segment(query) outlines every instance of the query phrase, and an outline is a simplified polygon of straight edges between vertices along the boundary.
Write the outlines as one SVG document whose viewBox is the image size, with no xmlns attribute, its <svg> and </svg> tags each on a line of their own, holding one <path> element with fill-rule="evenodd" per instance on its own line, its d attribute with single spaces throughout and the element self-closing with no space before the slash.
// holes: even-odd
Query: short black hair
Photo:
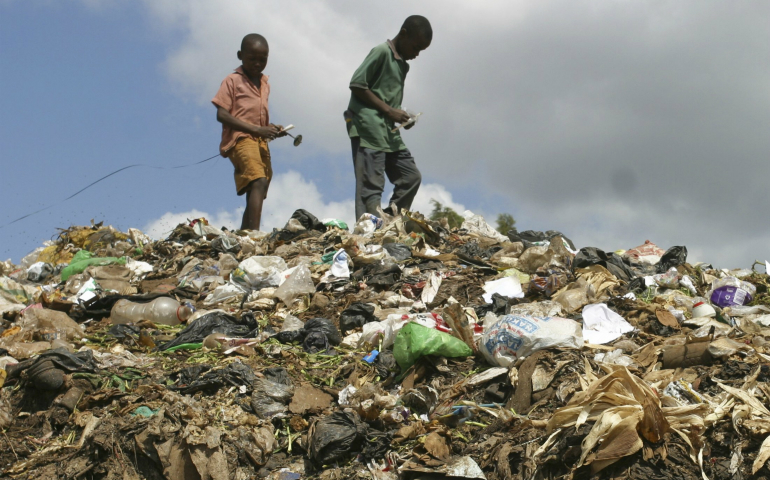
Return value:
<svg viewBox="0 0 770 480">
<path fill-rule="evenodd" d="M 426 17 L 419 15 L 411 15 L 405 20 L 401 28 L 406 30 L 409 36 L 418 34 L 426 40 L 431 41 L 433 33 L 431 25 Z"/>
<path fill-rule="evenodd" d="M 263 45 L 268 46 L 268 43 L 264 36 L 255 33 L 251 33 L 243 37 L 241 44 L 241 50 L 243 50 L 249 45 L 260 43 L 265 44 Z"/>
</svg>

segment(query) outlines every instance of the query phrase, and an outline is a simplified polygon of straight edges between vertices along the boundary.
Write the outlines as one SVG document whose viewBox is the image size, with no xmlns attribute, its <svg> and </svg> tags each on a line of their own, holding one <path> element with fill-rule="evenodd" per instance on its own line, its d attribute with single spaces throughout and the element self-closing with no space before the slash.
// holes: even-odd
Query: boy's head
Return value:
<svg viewBox="0 0 770 480">
<path fill-rule="evenodd" d="M 427 49 L 431 43 L 433 33 L 431 25 L 427 18 L 419 15 L 412 15 L 405 20 L 397 37 L 396 48 L 400 55 L 406 60 L 411 60 L 417 57 L 421 51 Z"/>
<path fill-rule="evenodd" d="M 258 77 L 262 72 L 267 64 L 269 53 L 269 47 L 267 41 L 262 35 L 256 34 L 248 34 L 242 39 L 241 48 L 238 52 L 237 56 L 242 62 L 244 72 L 250 77 Z"/>
</svg>

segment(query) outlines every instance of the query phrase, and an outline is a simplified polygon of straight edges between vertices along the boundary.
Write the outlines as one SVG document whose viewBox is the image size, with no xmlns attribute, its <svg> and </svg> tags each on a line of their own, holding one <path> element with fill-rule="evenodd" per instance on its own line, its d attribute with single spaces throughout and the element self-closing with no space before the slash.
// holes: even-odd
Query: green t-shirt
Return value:
<svg viewBox="0 0 770 480">
<path fill-rule="evenodd" d="M 396 52 L 390 40 L 373 48 L 354 74 L 350 83 L 350 87 L 367 88 L 391 107 L 400 109 L 403 96 L 404 81 L 410 66 Z M 371 149 L 386 152 L 395 152 L 406 148 L 399 132 L 392 133 L 395 124 L 375 109 L 367 106 L 351 94 L 351 98 L 346 116 L 349 137 L 360 137 L 360 145 Z"/>
</svg>

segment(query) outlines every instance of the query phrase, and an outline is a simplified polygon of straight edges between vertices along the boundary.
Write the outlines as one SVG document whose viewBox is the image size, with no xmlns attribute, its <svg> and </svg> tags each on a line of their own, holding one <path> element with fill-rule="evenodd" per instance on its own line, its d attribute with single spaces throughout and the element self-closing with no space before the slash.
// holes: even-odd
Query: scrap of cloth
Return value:
<svg viewBox="0 0 770 480">
<path fill-rule="evenodd" d="M 226 109 L 233 117 L 260 127 L 269 125 L 268 101 L 270 90 L 267 75 L 262 74 L 259 86 L 250 80 L 241 67 L 238 67 L 235 72 L 227 76 L 223 81 L 218 92 L 212 100 L 213 105 Z M 226 153 L 235 146 L 239 138 L 248 137 L 255 140 L 258 138 L 223 125 L 222 138 L 220 145 L 220 155 L 227 157 Z"/>
<path fill-rule="evenodd" d="M 241 138 L 231 150 L 227 152 L 227 156 L 230 160 L 234 167 L 234 178 L 238 195 L 243 195 L 251 182 L 260 178 L 266 178 L 270 181 L 273 175 L 271 163 L 271 159 L 267 141 L 262 138 L 256 140 L 250 137 Z"/>
<path fill-rule="evenodd" d="M 403 97 L 404 82 L 410 66 L 397 52 L 392 42 L 388 41 L 373 48 L 354 74 L 350 82 L 352 88 L 368 89 L 389 106 L 400 110 Z M 385 152 L 396 152 L 407 149 L 399 132 L 391 132 L 394 124 L 375 109 L 365 104 L 352 93 L 349 106 L 345 114 L 350 138 L 360 137 L 360 146 L 374 150 Z"/>
</svg>

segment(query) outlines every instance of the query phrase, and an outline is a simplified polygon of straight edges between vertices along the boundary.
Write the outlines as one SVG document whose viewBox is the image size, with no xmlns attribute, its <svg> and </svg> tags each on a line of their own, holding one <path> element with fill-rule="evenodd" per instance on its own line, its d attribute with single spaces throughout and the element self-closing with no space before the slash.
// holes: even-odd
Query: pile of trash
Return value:
<svg viewBox="0 0 770 480">
<path fill-rule="evenodd" d="M 307 211 L 298 209 L 284 227 L 268 233 L 215 228 L 202 218 L 177 226 L 165 240 L 153 241 L 136 228 L 123 232 L 102 224 L 71 227 L 15 264 L 0 262 L 0 475 L 4 478 L 168 479 L 421 479 L 684 478 L 689 479 L 770 478 L 770 276 L 754 269 L 720 270 L 706 263 L 689 264 L 684 245 L 663 249 L 650 242 L 624 251 L 579 248 L 560 231 L 498 233 L 481 217 L 467 211 L 461 228 L 452 230 L 417 213 L 364 215 L 352 229 L 337 219 L 320 220 Z"/>
</svg>

